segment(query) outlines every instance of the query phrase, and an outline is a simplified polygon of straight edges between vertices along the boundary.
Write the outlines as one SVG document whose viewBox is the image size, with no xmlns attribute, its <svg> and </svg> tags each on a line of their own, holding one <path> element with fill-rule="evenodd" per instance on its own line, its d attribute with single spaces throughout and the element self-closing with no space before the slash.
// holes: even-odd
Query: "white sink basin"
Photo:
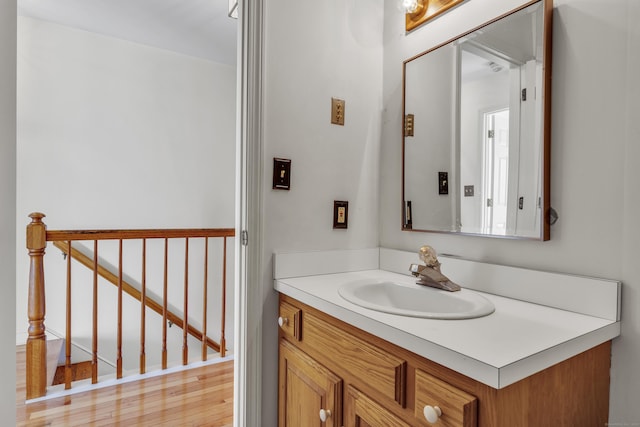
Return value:
<svg viewBox="0 0 640 427">
<path fill-rule="evenodd" d="M 373 282 L 364 280 L 348 283 L 340 287 L 338 291 L 341 297 L 352 303 L 368 309 L 404 316 L 438 319 L 467 319 L 481 317 L 491 314 L 495 309 L 493 303 L 475 292 L 465 289 L 455 292 L 449 292 L 420 285 L 402 284 L 386 281 Z"/>
</svg>

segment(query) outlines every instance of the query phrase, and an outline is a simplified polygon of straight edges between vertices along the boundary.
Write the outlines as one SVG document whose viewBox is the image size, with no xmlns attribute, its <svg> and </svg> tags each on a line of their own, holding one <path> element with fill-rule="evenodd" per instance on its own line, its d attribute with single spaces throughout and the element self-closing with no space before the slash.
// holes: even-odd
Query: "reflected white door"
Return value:
<svg viewBox="0 0 640 427">
<path fill-rule="evenodd" d="M 484 157 L 483 180 L 483 193 L 485 200 L 485 206 L 483 216 L 483 231 L 495 234 L 505 234 L 507 222 L 507 213 L 509 158 L 509 108 L 484 113 L 483 124 Z"/>
</svg>

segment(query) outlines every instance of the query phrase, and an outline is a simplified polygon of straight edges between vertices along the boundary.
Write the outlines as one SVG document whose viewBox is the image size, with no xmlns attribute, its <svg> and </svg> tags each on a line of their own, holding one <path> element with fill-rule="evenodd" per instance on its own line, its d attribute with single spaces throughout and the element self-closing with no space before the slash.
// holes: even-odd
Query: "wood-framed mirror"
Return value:
<svg viewBox="0 0 640 427">
<path fill-rule="evenodd" d="M 553 0 L 535 0 L 403 62 L 403 149 L 402 230 L 463 234 L 509 238 L 549 240 L 550 182 L 551 33 Z"/>
</svg>

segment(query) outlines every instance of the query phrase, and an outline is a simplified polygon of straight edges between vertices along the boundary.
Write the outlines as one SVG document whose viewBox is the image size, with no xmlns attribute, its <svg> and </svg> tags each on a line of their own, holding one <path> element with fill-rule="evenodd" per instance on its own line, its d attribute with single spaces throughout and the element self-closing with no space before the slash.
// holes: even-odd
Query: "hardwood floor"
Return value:
<svg viewBox="0 0 640 427">
<path fill-rule="evenodd" d="M 17 362 L 17 401 L 16 405 L 18 426 L 79 426 L 83 425 L 98 426 L 214 426 L 223 427 L 232 425 L 233 417 L 233 360 L 129 383 L 25 405 L 25 346 L 18 346 L 16 350 Z"/>
</svg>

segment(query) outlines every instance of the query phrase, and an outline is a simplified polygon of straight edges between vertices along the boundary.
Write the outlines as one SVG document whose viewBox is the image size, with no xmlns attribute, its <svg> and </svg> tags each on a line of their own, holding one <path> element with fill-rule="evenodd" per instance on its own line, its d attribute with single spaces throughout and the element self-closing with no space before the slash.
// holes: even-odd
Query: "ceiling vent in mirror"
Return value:
<svg viewBox="0 0 640 427">
<path fill-rule="evenodd" d="M 228 15 L 229 17 L 237 19 L 238 17 L 238 0 L 229 0 L 229 11 Z"/>
</svg>

